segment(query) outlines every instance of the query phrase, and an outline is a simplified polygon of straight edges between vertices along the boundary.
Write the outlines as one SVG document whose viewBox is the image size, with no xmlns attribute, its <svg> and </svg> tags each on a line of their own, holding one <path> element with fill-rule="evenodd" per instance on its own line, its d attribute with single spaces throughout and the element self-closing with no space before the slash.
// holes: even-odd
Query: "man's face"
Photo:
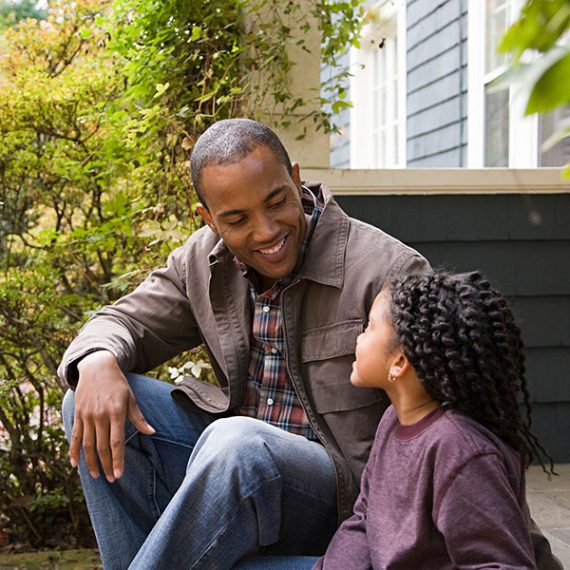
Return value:
<svg viewBox="0 0 570 570">
<path fill-rule="evenodd" d="M 263 288 L 267 289 L 277 280 L 289 274 L 296 265 L 308 223 L 301 202 L 301 187 L 298 164 L 293 165 L 292 176 L 276 158 L 271 150 L 264 146 L 259 146 L 240 161 L 232 164 L 210 165 L 203 169 L 201 180 L 204 198 L 207 203 L 207 209 L 202 205 L 198 205 L 198 211 L 210 228 L 223 239 L 228 248 L 236 258 L 257 271 L 261 278 Z"/>
</svg>

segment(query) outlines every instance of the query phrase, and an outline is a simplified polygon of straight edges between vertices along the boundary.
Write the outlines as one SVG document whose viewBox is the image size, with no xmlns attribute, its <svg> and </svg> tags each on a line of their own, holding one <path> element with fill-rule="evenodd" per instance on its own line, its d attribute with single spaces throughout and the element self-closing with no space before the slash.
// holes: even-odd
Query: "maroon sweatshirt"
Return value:
<svg viewBox="0 0 570 570">
<path fill-rule="evenodd" d="M 484 427 L 462 414 L 439 408 L 414 425 L 404 426 L 399 424 L 394 408 L 390 407 L 381 419 L 369 460 L 362 476 L 361 491 L 354 508 L 354 515 L 343 523 L 333 538 L 324 557 L 317 562 L 315 569 L 331 570 L 400 569 L 404 570 L 489 569 L 536 569 L 529 529 L 530 519 L 525 497 L 525 477 L 519 454 Z"/>
</svg>

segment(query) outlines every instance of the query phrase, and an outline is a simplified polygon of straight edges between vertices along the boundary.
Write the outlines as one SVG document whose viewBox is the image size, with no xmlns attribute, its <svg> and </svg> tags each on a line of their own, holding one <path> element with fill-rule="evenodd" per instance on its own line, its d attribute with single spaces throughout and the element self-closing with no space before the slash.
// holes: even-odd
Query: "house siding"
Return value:
<svg viewBox="0 0 570 570">
<path fill-rule="evenodd" d="M 407 106 L 406 115 L 407 167 L 461 167 L 466 165 L 467 136 L 467 0 L 407 0 L 406 27 Z"/>
<path fill-rule="evenodd" d="M 533 431 L 558 462 L 570 462 L 570 267 L 568 261 L 570 249 L 570 194 L 528 195 L 479 195 L 395 196 L 337 196 L 337 200 L 349 214 L 379 227 L 414 247 L 428 258 L 433 266 L 453 271 L 481 270 L 509 299 L 522 330 L 527 360 L 527 377 L 533 409 Z"/>
</svg>

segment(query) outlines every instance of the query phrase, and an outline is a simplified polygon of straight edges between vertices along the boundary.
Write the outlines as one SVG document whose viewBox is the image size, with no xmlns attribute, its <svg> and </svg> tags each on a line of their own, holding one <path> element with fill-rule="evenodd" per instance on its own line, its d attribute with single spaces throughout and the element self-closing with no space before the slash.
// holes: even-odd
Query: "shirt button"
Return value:
<svg viewBox="0 0 570 570">
<path fill-rule="evenodd" d="M 266 306 L 263 306 L 262 311 L 266 313 L 270 311 L 270 307 L 268 305 L 264 305 Z"/>
<path fill-rule="evenodd" d="M 274 347 L 271 348 L 271 353 L 274 354 L 276 354 L 278 352 L 276 348 Z"/>
<path fill-rule="evenodd" d="M 274 400 L 272 398 L 268 398 L 267 400 L 267 404 L 268 406 L 272 406 L 274 404 Z"/>
</svg>

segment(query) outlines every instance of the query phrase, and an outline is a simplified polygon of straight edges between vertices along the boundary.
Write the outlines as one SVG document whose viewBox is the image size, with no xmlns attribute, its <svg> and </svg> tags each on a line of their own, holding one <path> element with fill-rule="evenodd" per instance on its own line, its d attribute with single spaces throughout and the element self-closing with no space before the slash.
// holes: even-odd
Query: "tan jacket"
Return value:
<svg viewBox="0 0 570 570">
<path fill-rule="evenodd" d="M 404 272 L 426 270 L 429 264 L 418 253 L 376 228 L 348 217 L 335 202 L 325 185 L 306 183 L 325 203 L 298 280 L 284 291 L 282 299 L 289 376 L 315 431 L 329 452 L 336 466 L 340 519 L 349 516 L 356 496 L 361 473 L 369 453 L 379 419 L 389 402 L 381 390 L 354 388 L 349 381 L 357 336 L 363 329 L 374 298 L 387 278 Z M 133 292 L 111 306 L 104 308 L 88 321 L 66 352 L 60 367 L 60 375 L 73 385 L 76 380 L 69 365 L 91 351 L 105 348 L 115 355 L 123 371 L 146 372 L 177 354 L 203 343 L 207 347 L 219 384 L 219 388 L 186 377 L 184 384 L 173 389 L 173 397 L 214 414 L 229 413 L 242 402 L 248 369 L 251 320 L 247 282 L 238 269 L 224 243 L 205 226 L 192 235 L 186 244 L 171 253 L 166 268 L 155 271 Z"/>
</svg>

